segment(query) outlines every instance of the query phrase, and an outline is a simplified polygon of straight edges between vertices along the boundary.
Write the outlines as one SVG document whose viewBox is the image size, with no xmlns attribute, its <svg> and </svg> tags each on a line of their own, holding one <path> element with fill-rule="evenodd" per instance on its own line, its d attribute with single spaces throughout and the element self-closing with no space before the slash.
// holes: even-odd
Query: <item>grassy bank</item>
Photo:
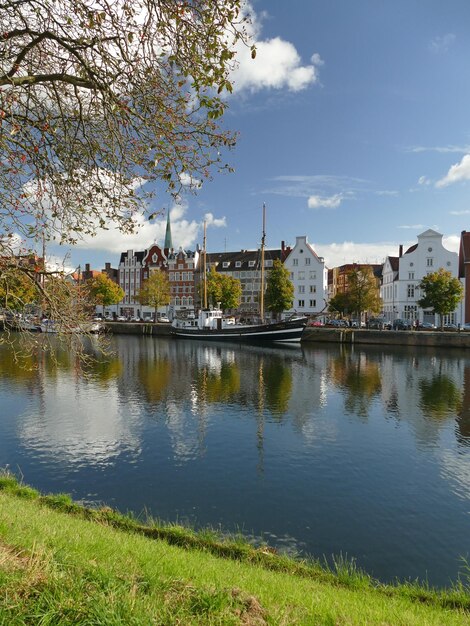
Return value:
<svg viewBox="0 0 470 626">
<path fill-rule="evenodd" d="M 0 478 L 0 624 L 140 624 L 145 625 L 240 624 L 245 626 L 314 624 L 337 625 L 373 624 L 388 625 L 425 625 L 468 624 L 470 620 L 470 595 L 464 586 L 441 592 L 413 585 L 381 585 L 345 564 L 339 564 L 334 572 L 317 564 L 292 560 L 262 548 L 256 549 L 240 541 L 223 540 L 208 532 L 199 534 L 177 526 L 146 525 L 106 508 L 96 510 L 78 506 L 66 496 L 43 496 L 7 475 Z"/>
</svg>

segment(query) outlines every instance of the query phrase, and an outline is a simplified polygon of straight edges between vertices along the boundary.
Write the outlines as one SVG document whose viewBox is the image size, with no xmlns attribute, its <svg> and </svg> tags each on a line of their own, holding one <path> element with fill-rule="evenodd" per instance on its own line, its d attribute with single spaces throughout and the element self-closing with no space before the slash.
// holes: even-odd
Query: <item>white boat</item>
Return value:
<svg viewBox="0 0 470 626">
<path fill-rule="evenodd" d="M 245 325 L 233 323 L 232 319 L 225 320 L 221 308 L 200 310 L 197 317 L 177 318 L 173 320 L 171 332 L 176 337 L 219 341 L 223 341 L 280 342 L 299 342 L 308 319 L 304 317 L 296 317 L 277 322 Z"/>
</svg>

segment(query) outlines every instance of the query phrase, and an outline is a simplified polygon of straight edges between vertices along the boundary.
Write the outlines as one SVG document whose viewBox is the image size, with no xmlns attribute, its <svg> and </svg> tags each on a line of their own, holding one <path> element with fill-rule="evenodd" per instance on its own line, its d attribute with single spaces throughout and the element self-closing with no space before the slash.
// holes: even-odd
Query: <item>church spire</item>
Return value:
<svg viewBox="0 0 470 626">
<path fill-rule="evenodd" d="M 168 209 L 167 219 L 166 230 L 164 246 L 164 250 L 170 252 L 173 248 L 171 231 L 170 218 L 170 212 Z"/>
</svg>

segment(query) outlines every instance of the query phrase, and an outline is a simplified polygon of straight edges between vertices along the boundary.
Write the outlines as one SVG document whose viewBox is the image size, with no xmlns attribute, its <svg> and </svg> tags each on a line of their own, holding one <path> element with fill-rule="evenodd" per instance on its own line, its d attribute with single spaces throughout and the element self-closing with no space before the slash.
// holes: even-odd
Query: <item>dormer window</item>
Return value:
<svg viewBox="0 0 470 626">
<path fill-rule="evenodd" d="M 249 261 L 248 266 L 250 267 L 254 267 L 255 265 L 255 261 Z"/>
<path fill-rule="evenodd" d="M 269 259 L 265 261 L 265 267 L 272 267 L 273 265 L 273 261 L 270 259 Z"/>
<path fill-rule="evenodd" d="M 224 263 L 223 261 L 223 268 L 228 268 L 230 266 L 230 262 L 225 261 Z"/>
<path fill-rule="evenodd" d="M 242 267 L 241 266 L 241 261 L 236 261 L 235 263 L 235 267 L 238 268 Z"/>
</svg>

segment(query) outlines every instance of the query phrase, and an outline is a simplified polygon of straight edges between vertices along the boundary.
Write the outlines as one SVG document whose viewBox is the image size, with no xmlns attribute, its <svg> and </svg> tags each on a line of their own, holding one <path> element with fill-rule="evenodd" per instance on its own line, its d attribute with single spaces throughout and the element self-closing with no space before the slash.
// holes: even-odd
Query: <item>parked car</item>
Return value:
<svg viewBox="0 0 470 626">
<path fill-rule="evenodd" d="M 452 323 L 448 323 L 443 325 L 443 330 L 446 331 L 456 331 L 458 330 L 458 326 L 457 325 Z"/>
<path fill-rule="evenodd" d="M 424 322 L 419 324 L 419 329 L 426 330 L 435 330 L 436 328 L 435 324 L 434 324 L 430 322 Z"/>
<path fill-rule="evenodd" d="M 319 320 L 310 320 L 307 325 L 309 326 L 316 327 L 320 327 L 324 326 L 324 323 Z"/>
<path fill-rule="evenodd" d="M 337 327 L 348 327 L 349 325 L 347 321 L 348 320 L 336 319 L 331 319 L 333 320 L 329 320 L 324 324 L 327 326 L 339 328 Z"/>
<path fill-rule="evenodd" d="M 370 318 L 368 322 L 368 328 L 370 329 L 383 330 L 389 327 L 389 325 L 387 321 L 383 318 Z"/>
<path fill-rule="evenodd" d="M 157 319 L 158 322 L 166 322 L 168 323 L 170 321 L 168 317 L 165 315 L 160 315 L 162 316 L 158 316 Z"/>
<path fill-rule="evenodd" d="M 395 321 L 394 319 L 392 326 L 393 330 L 410 330 L 411 328 L 411 322 L 408 320 L 400 319 L 396 319 Z"/>
<path fill-rule="evenodd" d="M 470 323 L 465 323 L 461 325 L 461 330 L 464 331 L 470 331 Z"/>
<path fill-rule="evenodd" d="M 115 319 L 119 322 L 123 322 L 127 321 L 127 318 L 124 316 L 119 316 Z"/>
</svg>

